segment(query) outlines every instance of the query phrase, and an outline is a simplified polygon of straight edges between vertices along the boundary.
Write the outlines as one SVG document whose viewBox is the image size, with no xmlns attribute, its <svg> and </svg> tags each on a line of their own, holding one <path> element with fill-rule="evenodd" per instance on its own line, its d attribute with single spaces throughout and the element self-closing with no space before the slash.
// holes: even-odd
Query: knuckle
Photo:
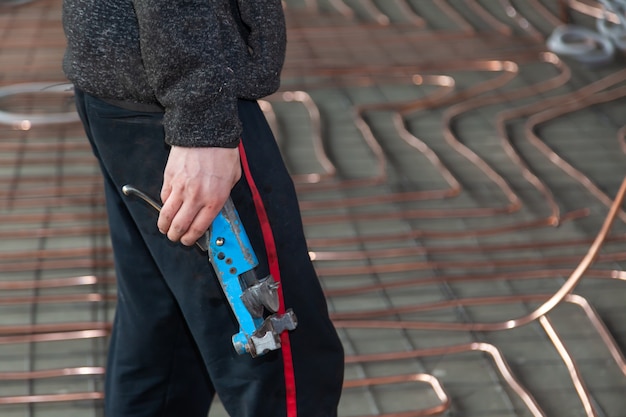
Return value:
<svg viewBox="0 0 626 417">
<path fill-rule="evenodd" d="M 183 234 L 186 230 L 185 227 L 179 224 L 172 224 L 171 226 L 171 230 L 176 234 L 179 236 Z"/>
</svg>

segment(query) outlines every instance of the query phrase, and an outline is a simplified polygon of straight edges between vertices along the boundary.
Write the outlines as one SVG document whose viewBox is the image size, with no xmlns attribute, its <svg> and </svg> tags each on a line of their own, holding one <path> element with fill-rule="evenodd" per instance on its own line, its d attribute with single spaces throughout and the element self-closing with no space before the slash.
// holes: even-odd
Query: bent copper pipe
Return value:
<svg viewBox="0 0 626 417">
<path fill-rule="evenodd" d="M 412 5 L 409 5 L 408 0 L 393 0 L 393 2 L 399 10 L 405 19 L 407 19 L 411 25 L 418 27 L 426 27 L 426 21 L 419 15 L 415 11 Z"/>
<path fill-rule="evenodd" d="M 312 131 L 311 137 L 316 158 L 323 170 L 323 174 L 314 175 L 314 173 L 304 174 L 294 177 L 295 182 L 299 178 L 303 178 L 310 182 L 313 177 L 315 183 L 328 177 L 332 177 L 336 175 L 336 168 L 328 156 L 324 149 L 324 145 L 322 137 L 322 133 L 320 113 L 316 103 L 308 93 L 303 91 L 286 91 L 279 94 L 280 98 L 285 102 L 296 102 L 300 103 L 304 106 L 308 113 L 311 125 Z"/>
<path fill-rule="evenodd" d="M 434 5 L 438 8 L 453 22 L 458 26 L 461 32 L 467 35 L 475 35 L 476 31 L 474 28 L 461 13 L 457 12 L 449 3 L 447 0 L 433 0 Z"/>
<path fill-rule="evenodd" d="M 531 38 L 539 40 L 543 40 L 544 38 L 542 34 L 531 24 L 529 20 L 525 18 L 511 2 L 510 0 L 500 0 L 501 7 L 503 8 L 507 16 L 513 20 L 517 25 L 520 28 L 528 34 Z M 536 6 L 539 2 L 535 1 L 532 6 Z"/>
<path fill-rule="evenodd" d="M 417 417 L 437 415 L 442 414 L 450 408 L 451 400 L 445 389 L 437 378 L 429 374 L 418 373 L 420 374 L 398 375 L 379 377 L 364 378 L 356 380 L 348 380 L 344 381 L 343 388 L 371 387 L 376 386 L 410 382 L 424 382 L 430 386 L 440 402 L 440 404 L 426 408 L 420 409 L 413 411 L 409 411 L 390 413 L 379 413 L 376 417 Z"/>
<path fill-rule="evenodd" d="M 545 4 L 539 0 L 527 0 L 527 2 L 537 14 L 544 18 L 552 27 L 556 27 L 561 25 L 565 23 L 567 19 L 557 16 L 551 11 L 547 8 Z M 561 2 L 565 0 L 557 0 Z"/>
<path fill-rule="evenodd" d="M 609 21 L 615 24 L 619 24 L 621 19 L 611 11 L 606 10 L 602 7 L 599 7 L 597 2 L 593 2 L 596 4 L 591 4 L 587 2 L 578 0 L 566 0 L 569 8 L 578 12 L 597 19 L 601 19 L 605 18 Z"/>
<path fill-rule="evenodd" d="M 590 417 L 596 417 L 598 416 L 589 395 L 589 392 L 583 380 L 579 370 L 575 362 L 572 358 L 570 354 L 558 335 L 547 316 L 542 316 L 538 318 L 541 325 L 560 355 L 567 368 L 576 391 L 583 405 L 586 415 Z"/>
<path fill-rule="evenodd" d="M 526 135 L 530 142 L 550 159 L 549 160 L 563 170 L 573 178 L 577 180 L 595 197 L 606 206 L 610 206 L 612 202 L 611 198 L 592 181 L 589 177 L 585 175 L 578 169 L 561 157 L 542 141 L 535 132 L 537 126 L 548 121 L 568 113 L 576 111 L 588 106 L 618 99 L 626 96 L 626 87 L 621 87 L 601 93 L 596 93 L 591 97 L 582 99 L 578 102 L 572 102 L 563 105 L 557 109 L 546 110 L 541 113 L 532 116 L 525 122 L 525 129 Z M 620 209 L 617 215 L 623 222 L 626 222 L 626 212 Z"/>
<path fill-rule="evenodd" d="M 513 205 L 503 211 L 508 212 L 519 207 L 520 203 L 517 197 L 506 183 L 507 182 L 479 157 L 455 137 L 450 126 L 453 117 L 479 105 L 495 104 L 501 101 L 525 97 L 534 93 L 534 89 L 524 88 L 514 92 L 493 96 L 479 97 L 462 102 L 450 108 L 444 115 L 444 133 L 447 140 L 451 141 L 452 147 L 478 166 L 484 172 L 505 192 Z M 423 197 L 434 197 L 433 193 L 428 191 L 386 195 L 368 198 L 348 199 L 334 202 L 333 206 L 346 207 L 354 205 L 370 204 L 391 201 L 408 201 L 412 199 Z M 367 111 L 405 108 L 411 110 L 417 109 L 415 103 L 401 105 L 397 103 L 389 103 L 382 105 L 372 105 L 358 106 L 355 112 L 356 123 L 368 143 L 379 144 L 361 114 Z M 395 123 L 401 137 L 410 144 L 417 147 L 423 152 L 427 152 L 429 148 L 425 144 L 410 133 L 401 118 L 395 117 Z M 453 187 L 449 195 L 456 195 L 459 191 L 458 181 L 451 174 L 434 154 L 430 156 L 426 154 L 433 164 L 438 167 L 441 174 Z M 537 85 L 541 91 L 563 84 L 569 77 L 569 72 L 562 71 L 557 77 Z M 495 213 L 487 209 L 469 210 L 465 209 L 456 214 L 463 216 L 475 216 L 477 212 L 484 212 L 487 216 Z M 541 54 L 543 60 L 563 69 L 558 59 L 552 54 Z M 330 204 L 325 201 L 307 202 L 302 202 L 302 208 L 306 209 Z M 419 101 L 430 104 L 436 105 L 438 100 L 428 97 Z M 472 94 L 478 93 L 483 87 L 474 85 Z M 449 96 L 443 96 L 441 100 L 445 103 L 451 100 Z M 428 216 L 427 211 L 417 216 Z M 463 91 L 463 95 L 472 95 Z M 459 94 L 457 94 L 454 100 L 458 100 Z M 497 61 L 490 61 L 492 66 Z M 493 87 L 491 80 L 488 86 Z M 380 165 L 384 170 L 384 165 Z"/>
<path fill-rule="evenodd" d="M 501 35 L 506 36 L 511 36 L 513 33 L 511 28 L 507 25 L 501 22 L 482 5 L 475 0 L 466 0 L 465 2 L 468 7 L 489 26 Z"/>
<path fill-rule="evenodd" d="M 513 149 L 508 131 L 507 126 L 513 119 L 525 116 L 531 116 L 552 108 L 560 108 L 567 105 L 571 102 L 585 102 L 585 98 L 591 96 L 620 82 L 626 79 L 626 71 L 622 70 L 611 74 L 582 88 L 575 92 L 555 97 L 549 97 L 544 99 L 539 102 L 516 108 L 506 110 L 499 113 L 496 118 L 496 124 L 502 144 L 509 157 L 515 161 L 517 165 L 521 167 L 523 176 L 539 190 L 552 208 L 553 216 L 558 213 L 558 209 L 552 193 L 544 183 L 531 170 L 519 157 L 518 153 Z M 561 158 L 555 153 L 539 145 L 541 150 L 548 159 L 554 163 L 559 163 L 562 167 Z M 589 179 L 580 175 L 576 177 L 583 184 L 589 181 Z M 560 220 L 558 216 L 554 220 Z"/>
<path fill-rule="evenodd" d="M 425 323 L 398 322 L 385 324 L 381 325 L 385 325 L 398 326 L 394 328 L 418 329 L 427 328 L 435 328 L 451 330 L 488 331 L 504 330 L 519 327 L 529 323 L 548 313 L 557 305 L 572 291 L 582 278 L 597 256 L 600 249 L 620 208 L 626 193 L 626 178 L 625 178 L 606 218 L 594 241 L 585 255 L 566 281 L 550 298 L 530 313 L 520 317 L 503 321 L 491 323 L 470 323 L 466 324 L 458 323 L 443 323 L 436 325 Z M 365 327 L 374 327 L 379 326 L 385 322 L 377 321 L 370 321 L 370 322 L 360 324 Z M 356 325 L 353 321 L 352 325 Z"/>
<path fill-rule="evenodd" d="M 626 360 L 621 349 L 615 339 L 607 328 L 600 316 L 589 302 L 582 296 L 575 294 L 569 294 L 566 301 L 576 305 L 581 308 L 597 333 L 608 350 L 610 355 L 617 365 L 620 372 L 626 377 Z"/>
<path fill-rule="evenodd" d="M 346 356 L 346 363 L 358 363 L 388 361 L 430 356 L 448 355 L 470 350 L 479 350 L 487 352 L 495 359 L 497 368 L 506 381 L 531 409 L 538 413 L 533 415 L 544 415 L 534 399 L 528 392 L 514 377 L 500 352 L 492 345 L 476 342 L 470 344 L 397 352 L 391 352 Z M 582 403 L 588 417 L 598 416 L 590 398 L 590 394 L 586 386 L 574 360 L 569 353 L 549 320 L 545 315 L 537 318 L 566 366 L 575 389 Z M 582 308 L 593 327 L 598 333 L 622 372 L 626 372 L 625 361 L 621 351 L 598 315 L 583 297 L 573 294 L 568 294 L 563 300 Z M 357 322 L 345 321 L 339 323 L 335 321 L 335 325 L 339 328 L 360 328 Z M 493 297 L 491 301 L 487 298 L 479 303 L 483 305 L 495 303 L 508 302 L 500 297 Z M 474 305 L 473 299 L 455 300 L 450 303 L 467 305 Z M 370 327 L 379 329 L 398 328 L 387 322 L 383 322 L 378 326 Z M 528 299 L 545 297 L 534 293 L 534 295 L 528 295 Z M 439 330 L 450 330 L 440 325 Z M 443 323 L 433 323 L 434 328 Z M 356 327 L 350 324 L 357 323 Z M 512 295 L 510 299 L 516 299 Z M 524 301 L 521 297 L 518 301 Z"/>
<path fill-rule="evenodd" d="M 473 351 L 487 353 L 495 363 L 496 367 L 500 374 L 516 395 L 521 399 L 533 416 L 537 417 L 546 415 L 532 395 L 517 379 L 514 375 L 504 357 L 497 347 L 488 343 L 478 342 L 465 344 L 425 349 L 416 349 L 407 351 L 353 355 L 346 356 L 345 360 L 347 364 L 353 363 L 374 362 L 380 362 L 431 356 L 451 355 Z M 350 321 L 334 322 L 335 326 L 346 329 L 355 328 Z M 388 328 L 383 323 L 379 328 Z"/>
<path fill-rule="evenodd" d="M 41 341 L 46 340 L 44 337 L 45 336 L 49 338 L 47 340 L 65 340 L 60 337 L 61 333 L 39 333 L 34 335 L 30 335 L 26 334 L 27 335 L 13 336 L 7 336 L 7 338 L 3 338 L 3 336 L 0 336 L 0 344 L 2 341 L 7 342 L 7 340 L 18 340 L 18 336 L 22 338 L 21 340 L 26 340 L 31 337 L 32 337 L 31 341 L 35 342 L 36 341 Z M 409 234 L 401 234 L 385 233 L 384 235 L 380 235 L 372 236 L 373 240 L 372 241 L 379 239 L 383 240 L 384 239 L 396 239 L 400 236 L 405 236 Z M 103 335 L 99 337 L 103 337 L 106 335 L 106 331 L 99 331 L 100 333 L 94 331 L 90 333 L 91 335 L 98 334 Z M 615 277 L 623 276 L 623 271 L 613 271 Z M 361 237 L 355 238 L 354 242 L 358 242 L 360 243 L 363 239 L 367 239 L 367 235 L 366 237 Z M 595 271 L 587 270 L 585 273 L 585 277 L 589 276 Z M 328 42 L 332 42 L 336 41 L 336 38 L 329 36 Z M 609 271 L 599 271 L 598 274 L 607 274 L 612 273 Z M 340 240 L 336 240 L 338 241 L 333 241 L 331 245 L 337 245 Z M 57 232 L 60 234 L 54 234 L 56 236 L 61 236 L 62 231 L 60 230 Z M 86 234 L 92 233 L 88 229 L 84 229 Z M 69 332 L 65 332 L 65 336 L 69 336 L 73 333 Z M 27 202 L 23 202 L 23 207 L 28 207 Z M 514 227 L 506 230 L 507 231 L 515 231 Z M 74 337 L 79 338 L 79 334 L 75 332 Z M 45 253 L 38 252 L 38 255 L 42 255 L 46 256 Z M 601 257 L 597 257 L 593 262 L 597 262 Z M 448 4 L 444 2 L 438 1 L 436 2 L 442 4 Z M 472 30 L 468 23 L 468 31 L 472 31 Z M 389 201 L 397 201 L 394 199 L 389 197 Z M 43 232 L 38 236 L 42 236 L 48 232 Z M 430 39 L 435 39 L 436 37 L 430 35 Z M 2 287 L 3 283 L 0 281 L 0 290 Z M 84 337 L 89 333 L 81 333 Z M 31 283 L 24 283 L 24 285 L 31 285 Z M 343 30 L 350 30 L 350 28 L 340 29 Z M 530 275 L 533 272 L 529 270 L 528 274 Z M 364 253 L 369 257 L 371 255 L 368 253 Z M 500 228 L 499 232 L 505 233 Z M 485 231 L 479 231 L 479 235 Z M 61 253 L 57 252 L 57 255 L 62 255 Z M 50 285 L 48 284 L 43 282 L 43 285 Z M 446 105 L 453 105 L 452 102 Z M 322 29 L 327 32 L 327 28 Z M 395 39 L 390 38 L 390 42 Z M 76 233 L 75 229 L 72 233 Z M 36 236 L 36 233 L 32 235 L 32 236 Z M 327 240 L 332 241 L 332 238 Z M 320 32 L 323 31 L 320 28 Z M 72 221 L 69 218 L 68 221 Z M 457 235 L 461 237 L 461 234 Z M 568 295 L 566 298 L 570 297 Z M 540 317 L 545 317 L 544 315 Z M 399 35 L 396 37 L 399 38 Z M 356 204 L 358 205 L 358 201 Z M 52 236 L 53 234 L 49 234 Z M 14 339 L 7 339 L 12 338 Z M 53 255 L 53 253 L 50 254 Z M 518 278 L 521 279 L 521 277 Z M 357 32 L 352 32 L 355 33 Z M 462 35 L 465 36 L 467 35 Z M 547 274 L 550 275 L 552 274 Z M 381 382 L 382 384 L 382 379 Z"/>
<path fill-rule="evenodd" d="M 362 107 L 363 110 L 356 109 L 353 113 L 353 117 L 357 126 L 376 161 L 376 173 L 371 179 L 355 180 L 343 180 L 320 186 L 319 182 L 320 178 L 315 176 L 316 187 L 303 188 L 303 184 L 298 184 L 299 191 L 305 190 L 309 192 L 326 190 L 331 187 L 335 189 L 342 188 L 351 188 L 359 186 L 369 186 L 382 183 L 386 180 L 386 158 L 378 141 L 369 128 L 367 124 L 359 114 L 368 109 L 382 109 L 388 105 L 371 105 Z M 434 84 L 441 85 L 442 89 L 438 90 L 420 101 L 436 101 L 442 96 L 450 93 L 453 86 L 453 81 L 450 77 L 413 74 L 406 77 L 414 84 Z M 328 166 L 332 163 L 323 150 L 323 146 L 317 145 L 316 150 L 321 166 Z M 317 118 L 311 118 L 311 122 L 314 127 L 314 143 L 320 143 L 321 121 Z M 383 80 L 388 74 L 367 75 L 367 79 Z M 321 203 L 301 201 L 305 210 L 308 206 L 319 207 Z M 326 168 L 326 172 L 332 177 L 337 173 L 333 165 L 332 169 Z M 356 205 L 361 204 L 353 199 L 349 199 L 344 203 Z M 402 105 L 398 103 L 389 105 L 390 108 Z M 307 175 L 307 180 L 311 177 Z"/>
<path fill-rule="evenodd" d="M 591 190 L 594 191 L 596 195 L 601 195 L 599 196 L 604 197 L 604 193 L 601 193 L 596 187 Z M 613 99 L 617 96 L 618 97 L 622 94 L 620 89 L 618 94 L 613 93 L 613 94 L 609 96 L 609 99 Z M 560 220 L 557 218 L 553 217 L 550 221 L 554 224 L 558 224 Z M 583 184 L 588 184 L 588 177 L 580 179 Z M 365 218 L 361 217 L 361 219 L 366 220 L 371 220 L 374 215 L 369 215 L 369 218 Z M 606 204 L 608 202 L 607 198 L 603 198 L 602 202 L 603 200 Z M 462 212 L 467 215 L 471 212 L 466 211 Z M 469 156 L 473 159 L 474 154 Z M 420 213 L 417 215 L 424 215 L 424 213 Z M 553 210 L 554 212 L 554 204 L 552 204 Z M 620 216 L 624 216 L 621 213 Z M 306 219 L 309 221 L 311 219 Z M 544 190 L 544 194 L 546 193 Z M 528 172 L 528 170 L 525 171 Z M 393 219 L 393 214 L 392 217 Z"/>
<path fill-rule="evenodd" d="M 531 87 L 525 87 L 513 91 L 503 92 L 497 95 L 489 95 L 468 100 L 455 105 L 446 110 L 443 119 L 445 137 L 450 140 L 454 148 L 461 145 L 453 131 L 452 124 L 455 118 L 468 111 L 479 107 L 517 100 L 529 97 L 538 92 L 545 92 L 563 85 L 571 78 L 571 71 L 557 56 L 551 53 L 543 53 L 539 55 L 541 61 L 553 65 L 558 71 L 557 75 L 544 81 L 539 82 Z M 505 152 L 522 172 L 522 176 L 542 194 L 550 206 L 554 225 L 559 224 L 560 220 L 559 210 L 552 194 L 538 177 L 532 173 L 530 169 L 517 152 L 508 141 L 502 141 Z M 501 188 L 512 204 L 520 204 L 519 200 L 501 176 L 482 160 L 478 159 L 477 166 L 495 182 L 502 183 Z M 468 150 L 464 150 L 468 158 L 476 158 L 474 153 Z M 507 131 L 500 131 L 501 138 Z"/>
</svg>

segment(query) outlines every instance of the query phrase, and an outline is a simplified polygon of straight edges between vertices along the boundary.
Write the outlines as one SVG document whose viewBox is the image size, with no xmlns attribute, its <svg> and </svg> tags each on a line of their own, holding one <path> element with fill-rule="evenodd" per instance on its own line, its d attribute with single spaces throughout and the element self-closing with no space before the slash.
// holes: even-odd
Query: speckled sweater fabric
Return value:
<svg viewBox="0 0 626 417">
<path fill-rule="evenodd" d="M 101 98 L 161 105 L 165 109 L 164 124 L 167 142 L 172 145 L 191 147 L 213 146 L 232 147 L 238 143 L 241 127 L 237 114 L 237 99 L 257 99 L 277 91 L 285 53 L 286 35 L 281 0 L 63 0 L 63 22 L 67 40 L 67 48 L 63 64 L 66 76 L 77 88 Z"/>
</svg>

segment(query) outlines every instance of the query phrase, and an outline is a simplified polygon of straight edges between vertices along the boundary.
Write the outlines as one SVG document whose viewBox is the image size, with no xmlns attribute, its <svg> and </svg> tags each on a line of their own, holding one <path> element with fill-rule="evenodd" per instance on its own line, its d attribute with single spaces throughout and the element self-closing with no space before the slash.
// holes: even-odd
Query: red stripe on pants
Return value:
<svg viewBox="0 0 626 417">
<path fill-rule="evenodd" d="M 276 282 L 280 284 L 281 278 L 274 238 L 270 223 L 262 199 L 251 174 L 245 150 L 242 143 L 239 143 L 239 150 L 244 174 L 250 188 L 261 228 L 266 250 L 270 273 Z M 281 348 L 283 360 L 285 384 L 286 386 L 286 401 L 287 417 L 297 417 L 296 390 L 294 368 L 289 335 L 286 331 L 281 334 Z M 279 308 L 278 313 L 281 314 L 285 312 L 285 304 L 281 286 L 279 285 L 277 292 L 279 297 Z"/>
</svg>

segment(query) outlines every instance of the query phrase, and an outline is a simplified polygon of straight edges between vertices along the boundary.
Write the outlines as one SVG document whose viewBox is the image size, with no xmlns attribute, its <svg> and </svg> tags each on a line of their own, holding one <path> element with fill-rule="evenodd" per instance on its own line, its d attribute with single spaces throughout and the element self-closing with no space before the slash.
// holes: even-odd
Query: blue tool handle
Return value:
<svg viewBox="0 0 626 417">
<path fill-rule="evenodd" d="M 224 274 L 230 274 L 238 276 L 253 269 L 258 265 L 258 261 L 232 200 L 229 198 L 223 208 L 214 220 L 209 230 L 206 234 L 206 246 L 209 253 L 209 259 L 217 270 Z"/>
<path fill-rule="evenodd" d="M 249 338 L 264 323 L 261 315 L 254 317 L 244 303 L 242 297 L 245 286 L 239 277 L 252 270 L 259 264 L 232 200 L 229 198 L 223 208 L 215 219 L 206 235 L 206 244 L 209 260 L 217 274 L 224 293 L 240 326 L 240 331 L 233 336 L 233 344 L 236 350 L 240 354 L 246 353 L 249 348 Z"/>
</svg>

